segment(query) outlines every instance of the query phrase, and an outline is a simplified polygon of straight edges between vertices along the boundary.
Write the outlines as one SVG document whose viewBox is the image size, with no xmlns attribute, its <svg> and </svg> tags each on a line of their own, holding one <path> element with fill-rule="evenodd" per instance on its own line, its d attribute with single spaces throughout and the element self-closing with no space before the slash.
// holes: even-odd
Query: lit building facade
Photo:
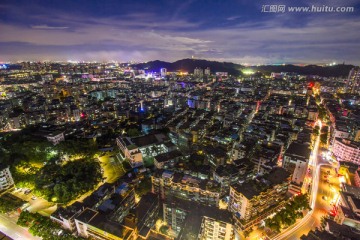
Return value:
<svg viewBox="0 0 360 240">
<path fill-rule="evenodd" d="M 55 145 L 56 145 L 65 140 L 64 133 L 62 132 L 56 132 L 52 133 L 47 136 L 46 135 L 47 140 Z"/>
<path fill-rule="evenodd" d="M 233 213 L 235 221 L 235 227 L 239 232 L 249 228 L 263 219 L 278 209 L 287 198 L 286 195 L 289 187 L 291 174 L 282 168 L 275 168 L 268 174 L 263 176 L 263 177 L 248 181 L 241 184 L 235 184 L 230 187 L 230 197 L 228 206 L 228 210 Z"/>
<path fill-rule="evenodd" d="M 338 161 L 352 162 L 353 163 L 360 165 L 360 143 L 346 139 L 335 138 L 334 144 L 332 150 L 333 155 L 337 158 Z"/>
<path fill-rule="evenodd" d="M 118 146 L 126 159 L 128 159 L 129 162 L 132 168 L 138 167 L 143 165 L 143 158 L 142 153 L 137 146 L 133 143 L 132 142 L 130 138 L 121 138 L 121 137 L 116 139 L 117 146 Z"/>
<path fill-rule="evenodd" d="M 166 225 L 170 226 L 173 231 L 177 234 L 179 234 L 184 225 L 185 219 L 188 213 L 189 212 L 180 207 L 173 204 L 170 204 L 165 202 L 164 204 L 163 202 L 163 219 L 166 224 Z"/>
<path fill-rule="evenodd" d="M 166 77 L 167 73 L 167 69 L 165 68 L 161 68 L 160 71 L 161 77 Z"/>
<path fill-rule="evenodd" d="M 116 139 L 116 142 L 125 159 L 127 159 L 132 167 L 133 168 L 139 167 L 143 165 L 143 157 L 154 157 L 160 154 L 165 153 L 172 150 L 165 146 L 171 141 L 168 137 L 163 134 L 150 134 L 146 135 L 132 138 L 128 137 L 120 137 Z"/>
<path fill-rule="evenodd" d="M 232 216 L 230 212 L 216 207 L 213 207 L 177 198 L 170 198 L 164 202 L 163 207 L 164 221 L 175 233 L 177 239 L 194 239 L 229 240 L 234 238 L 234 229 L 232 223 Z"/>
<path fill-rule="evenodd" d="M 152 192 L 158 194 L 161 199 L 165 199 L 169 197 L 176 197 L 187 200 L 205 204 L 213 206 L 218 206 L 220 198 L 220 192 L 221 188 L 219 184 L 214 181 L 204 180 L 188 175 L 181 173 L 164 170 L 158 170 L 152 177 Z"/>
<path fill-rule="evenodd" d="M 75 223 L 78 234 L 82 237 L 91 239 L 112 240 L 128 240 L 137 238 L 134 229 L 124 226 L 118 223 L 112 222 L 107 220 L 105 215 L 95 210 L 87 208 L 80 215 L 75 218 Z"/>
<path fill-rule="evenodd" d="M 75 217 L 79 215 L 84 209 L 83 205 L 79 202 L 75 202 L 75 203 L 68 207 L 67 208 L 59 207 L 55 212 L 51 214 L 50 219 L 55 222 L 61 225 L 62 228 L 68 230 L 72 232 L 77 229 L 76 228 L 75 221 Z"/>
<path fill-rule="evenodd" d="M 211 73 L 210 68 L 208 67 L 204 70 L 204 74 L 207 76 L 209 76 Z"/>
<path fill-rule="evenodd" d="M 204 74 L 204 70 L 201 68 L 195 68 L 194 71 L 194 76 L 198 77 L 202 77 Z"/>
<path fill-rule="evenodd" d="M 360 169 L 359 169 L 355 171 L 354 176 L 354 180 L 355 186 L 359 187 L 360 189 Z"/>
<path fill-rule="evenodd" d="M 356 92 L 360 91 L 360 71 L 359 67 L 358 67 L 350 70 L 347 82 L 347 91 L 351 93 L 358 93 Z"/>
<path fill-rule="evenodd" d="M 113 221 L 120 223 L 121 223 L 126 216 L 135 205 L 135 190 L 126 183 L 124 183 L 115 189 L 115 193 L 112 197 L 112 198 L 106 200 L 98 207 L 104 212 L 111 212 L 111 214 L 109 218 Z M 103 208 L 101 207 L 104 206 Z"/>
<path fill-rule="evenodd" d="M 308 168 L 308 164 L 311 152 L 309 145 L 297 142 L 293 142 L 285 152 L 283 162 L 283 167 L 292 174 L 290 190 L 291 193 L 296 194 L 303 191 L 302 190 L 303 185 Z"/>
<path fill-rule="evenodd" d="M 231 223 L 225 222 L 212 218 L 205 216 L 204 216 L 202 220 L 201 229 L 199 237 L 200 240 L 230 240 L 234 238 L 234 231 L 233 226 Z"/>
<path fill-rule="evenodd" d="M 333 137 L 333 141 L 331 142 L 334 142 L 336 138 L 349 138 L 350 136 L 350 132 L 348 128 L 343 126 L 336 126 L 336 128 L 334 130 Z"/>
<path fill-rule="evenodd" d="M 14 181 L 11 174 L 10 170 L 8 166 L 7 167 L 0 165 L 0 192 L 5 190 L 8 189 L 14 185 Z"/>
</svg>

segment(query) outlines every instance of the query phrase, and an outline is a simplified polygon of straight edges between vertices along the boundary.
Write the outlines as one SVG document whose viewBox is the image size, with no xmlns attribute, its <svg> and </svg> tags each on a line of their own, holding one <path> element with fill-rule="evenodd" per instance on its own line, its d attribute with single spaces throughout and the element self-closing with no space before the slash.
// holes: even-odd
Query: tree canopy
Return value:
<svg viewBox="0 0 360 240">
<path fill-rule="evenodd" d="M 45 199 L 57 202 L 66 203 L 70 201 L 81 194 L 90 190 L 100 181 L 102 176 L 99 163 L 94 158 L 98 152 L 96 144 L 92 139 L 68 139 L 55 146 L 45 138 L 33 135 L 34 130 L 25 129 L 19 132 L 5 134 L 0 144 L 0 163 L 10 166 L 10 169 L 15 182 L 18 187 L 24 187 L 32 189 L 38 195 L 42 195 Z"/>
<path fill-rule="evenodd" d="M 32 235 L 41 237 L 44 240 L 58 240 L 65 239 L 70 240 L 83 239 L 78 237 L 73 236 L 72 234 L 61 229 L 60 225 L 50 220 L 50 218 L 42 216 L 38 213 L 31 213 L 27 211 L 22 211 L 17 222 L 18 225 L 29 228 L 29 231 Z"/>
<path fill-rule="evenodd" d="M 3 213 L 7 213 L 13 211 L 22 206 L 25 202 L 19 199 L 14 199 L 14 197 L 10 197 L 6 194 L 5 194 L 0 197 L 0 213 L 5 214 Z"/>
<path fill-rule="evenodd" d="M 273 230 L 274 231 L 279 232 L 282 228 L 290 226 L 294 224 L 296 220 L 297 219 L 303 217 L 303 210 L 310 209 L 309 203 L 308 200 L 308 195 L 299 195 L 294 197 L 294 199 L 287 204 L 286 204 L 284 208 L 282 209 L 274 216 L 265 220 L 266 226 Z"/>
<path fill-rule="evenodd" d="M 43 167 L 35 181 L 35 185 L 38 190 L 44 194 L 46 199 L 56 202 L 65 203 L 94 188 L 100 181 L 102 176 L 100 170 L 101 168 L 98 162 L 91 160 L 82 159 L 82 160 L 71 161 L 62 166 L 60 166 L 53 162 L 48 164 Z"/>
</svg>

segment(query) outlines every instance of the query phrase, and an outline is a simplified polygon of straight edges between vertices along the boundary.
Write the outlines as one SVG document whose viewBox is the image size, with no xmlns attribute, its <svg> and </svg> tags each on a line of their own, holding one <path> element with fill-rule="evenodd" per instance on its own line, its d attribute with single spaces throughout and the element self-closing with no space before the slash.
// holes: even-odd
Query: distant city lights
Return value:
<svg viewBox="0 0 360 240">
<path fill-rule="evenodd" d="M 244 75 L 251 75 L 255 73 L 252 69 L 243 69 L 242 72 Z"/>
</svg>

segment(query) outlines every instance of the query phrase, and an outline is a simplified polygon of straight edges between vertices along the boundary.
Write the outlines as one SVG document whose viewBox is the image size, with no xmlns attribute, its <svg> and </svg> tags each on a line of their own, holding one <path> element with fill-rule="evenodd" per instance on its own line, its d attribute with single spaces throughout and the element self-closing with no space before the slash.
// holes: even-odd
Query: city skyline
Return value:
<svg viewBox="0 0 360 240">
<path fill-rule="evenodd" d="M 187 59 L 174 64 L 159 62 L 142 64 L 86 63 L 24 62 L 13 64 L 0 64 L 0 219 L 0 239 L 61 239 L 71 240 L 88 239 L 117 240 L 151 239 L 166 240 L 235 240 L 326 239 L 359 239 L 360 165 L 360 68 L 349 65 L 323 66 L 278 66 L 242 67 L 236 64 Z"/>
<path fill-rule="evenodd" d="M 360 14 L 360 0 L 298 0 L 183 0 L 1 0 L 0 5 L 0 155 L 0 240 L 82 240 L 86 239 L 113 240 L 266 240 L 360 239 Z"/>
<path fill-rule="evenodd" d="M 357 32 L 360 26 L 360 20 L 357 11 L 359 4 L 356 0 L 343 2 L 331 0 L 320 3 L 306 1 L 296 2 L 271 2 L 262 0 L 255 3 L 244 1 L 186 1 L 182 2 L 172 1 L 153 2 L 145 1 L 108 1 L 104 2 L 96 1 L 54 1 L 50 2 L 38 1 L 5 1 L 0 4 L 0 8 L 3 13 L 0 17 L 0 28 L 4 34 L 0 34 L 0 62 L 13 61 L 53 61 L 133 61 L 149 61 L 158 59 L 171 62 L 179 59 L 192 57 L 220 61 L 229 61 L 242 64 L 319 63 L 343 62 L 359 65 L 360 61 L 358 60 L 360 45 Z M 264 12 L 265 6 L 283 6 L 287 7 L 308 6 L 353 7 L 355 12 L 332 13 L 328 12 L 297 13 L 291 12 Z"/>
</svg>

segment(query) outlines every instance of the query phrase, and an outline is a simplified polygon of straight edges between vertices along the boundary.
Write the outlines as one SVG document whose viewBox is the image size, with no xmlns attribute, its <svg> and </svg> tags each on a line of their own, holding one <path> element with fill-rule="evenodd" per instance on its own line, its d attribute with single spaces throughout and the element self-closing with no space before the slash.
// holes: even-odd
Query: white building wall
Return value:
<svg viewBox="0 0 360 240">
<path fill-rule="evenodd" d="M 294 172 L 292 178 L 292 182 L 294 182 L 299 185 L 301 185 L 304 180 L 308 166 L 308 163 L 303 161 L 298 160 L 295 164 L 295 167 Z"/>
<path fill-rule="evenodd" d="M 348 144 L 344 143 L 342 139 L 335 139 L 334 144 L 332 150 L 333 154 L 337 159 L 339 161 L 343 161 L 355 163 L 360 165 L 360 150 L 359 146 L 353 145 Z"/>
<path fill-rule="evenodd" d="M 11 174 L 9 167 L 3 168 L 5 169 L 0 170 L 0 191 L 6 190 L 14 185 L 14 181 Z"/>
</svg>

